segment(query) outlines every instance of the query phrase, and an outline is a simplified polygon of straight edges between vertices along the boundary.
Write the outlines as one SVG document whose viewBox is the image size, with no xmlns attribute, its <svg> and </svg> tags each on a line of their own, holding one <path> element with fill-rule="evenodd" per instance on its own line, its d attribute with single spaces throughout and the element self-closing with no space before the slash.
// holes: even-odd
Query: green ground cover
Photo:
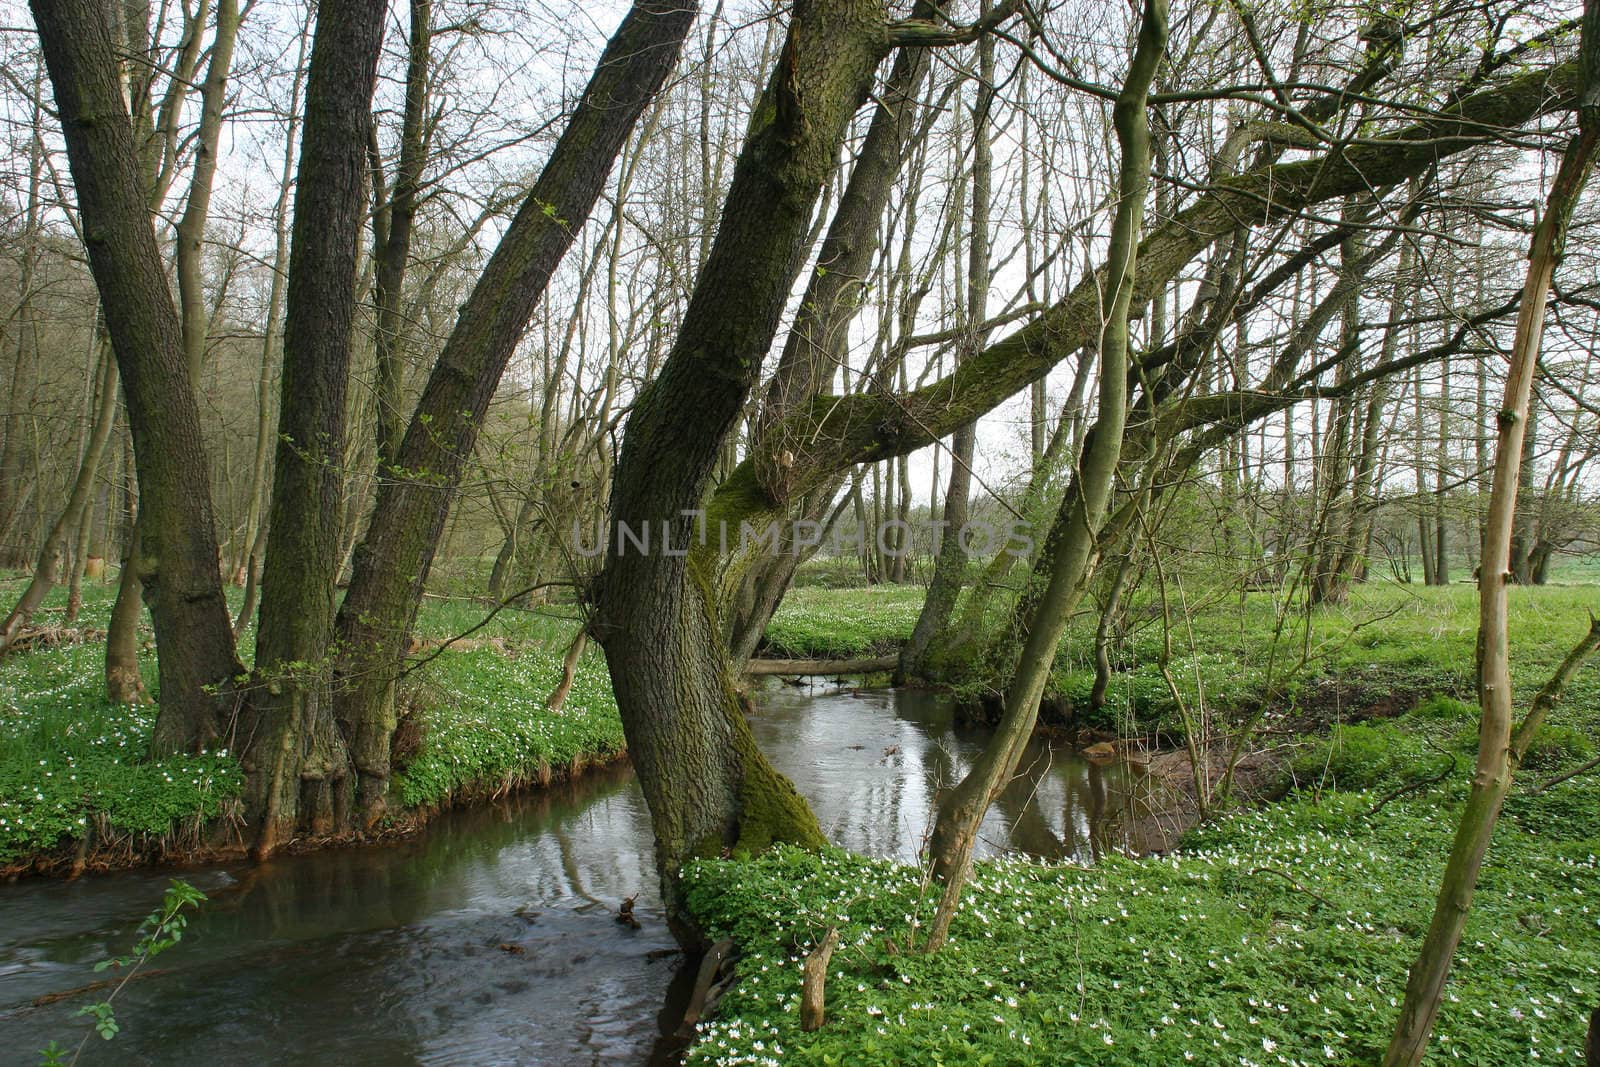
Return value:
<svg viewBox="0 0 1600 1067">
<path fill-rule="evenodd" d="M 1161 859 L 1108 859 L 1092 869 L 1004 861 L 980 864 L 945 950 L 930 957 L 889 951 L 931 916 L 934 902 L 916 869 L 836 853 L 813 855 L 788 849 L 753 862 L 702 862 L 690 872 L 690 904 L 713 931 L 734 935 L 744 951 L 738 981 L 691 1051 L 690 1064 L 1178 1064 L 1371 1064 L 1389 1036 L 1415 947 L 1429 918 L 1461 788 L 1394 803 L 1372 816 L 1369 792 L 1309 796 L 1235 815 L 1190 836 L 1183 849 Z M 1597 932 L 1600 783 L 1591 778 L 1510 805 L 1486 868 L 1434 1040 L 1437 1061 L 1497 1065 L 1531 1062 L 1580 1063 L 1588 1013 L 1600 999 L 1600 937 Z M 799 1027 L 800 958 L 832 926 L 842 935 L 827 981 L 828 1024 L 809 1035 Z"/>
<path fill-rule="evenodd" d="M 1476 746 L 1476 709 L 1454 697 L 1469 694 L 1476 621 L 1474 588 L 1423 589 L 1376 582 L 1356 589 L 1348 605 L 1316 611 L 1308 640 L 1318 651 L 1282 701 L 1288 710 L 1331 689 L 1339 700 L 1317 733 L 1272 740 L 1290 752 L 1291 791 L 1285 801 L 1231 814 L 1190 834 L 1172 856 L 1111 859 L 1092 869 L 1008 861 L 981 864 L 945 951 L 930 958 L 902 951 L 935 904 L 919 870 L 837 853 L 816 856 L 788 849 L 754 861 L 702 862 L 690 872 L 692 907 L 713 933 L 732 935 L 743 948 L 738 983 L 700 1033 L 689 1063 L 906 1064 L 1367 1064 L 1381 1056 L 1418 942 L 1427 923 Z M 1600 998 L 1600 776 L 1592 772 L 1539 793 L 1538 785 L 1594 756 L 1600 736 L 1600 664 L 1588 664 L 1536 740 L 1497 834 L 1434 1040 L 1437 1060 L 1492 1065 L 1531 1062 L 1580 1063 L 1587 1017 Z M 1259 692 L 1277 610 L 1266 593 L 1215 601 L 1194 611 L 1170 664 L 1188 698 L 1243 705 Z M 1513 589 L 1511 633 L 1515 679 L 1524 704 L 1600 609 L 1600 587 Z M 1172 700 L 1159 670 L 1159 618 L 1129 633 L 1111 700 L 1125 717 L 1164 722 Z M 828 978 L 829 1024 L 809 1035 L 799 1027 L 800 960 L 831 926 L 842 935 Z M 1062 693 L 1088 692 L 1091 628 L 1079 625 L 1062 645 L 1055 678 Z M 1446 771 L 1440 785 L 1375 806 L 1399 787 Z M 1355 722 L 1377 706 L 1385 717 Z"/>
<path fill-rule="evenodd" d="M 104 646 L 94 640 L 19 653 L 0 659 L 0 867 L 21 863 L 80 839 L 91 829 L 100 844 L 122 844 L 135 854 L 178 840 L 197 844 L 204 824 L 229 812 L 242 782 L 237 762 L 227 749 L 154 761 L 146 759 L 155 707 L 113 704 L 105 699 L 102 679 Z M 415 673 L 413 750 L 395 779 L 405 805 L 423 807 L 446 804 L 467 793 L 521 786 L 582 762 L 610 759 L 625 748 L 602 656 L 592 645 L 581 661 L 572 692 L 560 713 L 549 713 L 542 705 L 560 678 L 561 658 L 577 626 L 571 610 L 558 607 L 502 611 L 456 646 L 444 650 Z M 444 641 L 482 623 L 488 610 L 479 600 L 429 598 L 424 603 L 417 628 L 423 637 Z M 89 582 L 77 627 L 104 628 L 109 617 L 115 586 Z M 35 620 L 40 626 L 61 626 L 67 594 L 57 588 Z M 152 640 L 146 632 L 143 667 L 147 688 L 156 691 Z M 0 596 L 15 598 L 25 579 L 12 575 L 0 580 Z M 252 634 L 247 630 L 240 654 L 249 658 Z M 241 590 L 227 590 L 235 608 Z"/>
<path fill-rule="evenodd" d="M 1197 608 L 1187 620 L 1174 609 L 1170 672 L 1187 702 L 1227 711 L 1249 706 L 1271 680 L 1286 713 L 1319 696 L 1319 685 L 1337 681 L 1340 700 L 1353 712 L 1398 694 L 1407 699 L 1436 692 L 1470 696 L 1477 618 L 1476 587 L 1464 584 L 1434 589 L 1377 581 L 1353 589 L 1346 605 L 1315 609 L 1306 628 L 1303 612 L 1294 609 L 1279 632 L 1280 604 L 1264 591 L 1215 599 Z M 1600 586 L 1512 588 L 1510 608 L 1514 679 L 1519 687 L 1537 686 L 1587 628 L 1589 610 L 1600 612 Z M 1115 668 L 1100 725 L 1131 730 L 1153 727 L 1178 732 L 1171 694 L 1160 669 L 1163 642 L 1160 606 L 1141 596 L 1130 612 L 1131 623 L 1113 663 Z M 1081 715 L 1088 715 L 1088 698 L 1093 682 L 1093 616 L 1083 616 L 1059 648 L 1052 688 Z"/>
<path fill-rule="evenodd" d="M 428 675 L 417 711 L 424 718 L 418 751 L 396 776 L 401 796 L 407 806 L 432 806 L 488 788 L 502 790 L 548 780 L 551 773 L 585 762 L 602 761 L 625 751 L 626 744 L 602 654 L 591 645 L 581 660 L 569 696 L 559 711 L 547 711 L 544 702 L 560 681 L 563 648 L 547 645 L 506 653 L 489 647 L 442 655 Z"/>
<path fill-rule="evenodd" d="M 787 595 L 769 625 L 760 654 L 780 658 L 859 658 L 891 654 L 911 634 L 921 607 L 924 589 L 916 585 L 888 585 L 843 589 L 808 584 L 794 589 Z"/>
</svg>

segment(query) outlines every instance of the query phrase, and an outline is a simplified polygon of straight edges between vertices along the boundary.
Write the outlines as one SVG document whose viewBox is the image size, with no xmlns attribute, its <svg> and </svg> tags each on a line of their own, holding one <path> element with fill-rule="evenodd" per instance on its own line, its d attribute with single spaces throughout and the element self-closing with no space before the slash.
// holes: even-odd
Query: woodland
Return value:
<svg viewBox="0 0 1600 1067">
<path fill-rule="evenodd" d="M 1600 217 L 1588 185 L 1600 139 L 1600 0 L 1129 0 L 815 0 L 574 6 L 558 0 L 32 0 L 7 11 L 0 76 L 0 865 L 0 898 L 46 878 L 114 882 L 147 865 L 279 869 L 315 852 L 425 840 L 443 814 L 630 768 L 646 814 L 644 893 L 609 902 L 600 935 L 656 925 L 690 1000 L 666 1055 L 690 1063 L 1599 1063 L 1600 645 Z M 936 693 L 977 747 L 941 754 L 911 858 L 844 848 L 811 779 L 780 766 L 761 730 L 785 691 L 848 676 L 850 693 Z M 1092 858 L 995 845 L 1042 745 L 1099 781 L 1136 781 L 1143 815 L 1086 825 Z M 117 1046 L 111 998 L 215 902 L 180 878 L 52 1064 Z M 878 746 L 888 767 L 907 755 L 846 724 L 814 757 Z M 457 1062 L 570 1062 L 507 1050 Z M 0 960 L 28 970 L 26 943 L 0 941 Z M 0 981 L 0 1035 L 21 1017 Z"/>
</svg>

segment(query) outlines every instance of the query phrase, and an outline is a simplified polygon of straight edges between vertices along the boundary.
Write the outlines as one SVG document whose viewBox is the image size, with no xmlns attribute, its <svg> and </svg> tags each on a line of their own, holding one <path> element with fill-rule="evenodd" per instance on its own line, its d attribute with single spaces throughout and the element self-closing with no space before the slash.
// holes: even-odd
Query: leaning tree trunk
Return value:
<svg viewBox="0 0 1600 1067">
<path fill-rule="evenodd" d="M 945 887 L 925 946 L 930 952 L 944 945 L 966 878 L 983 816 L 1011 778 L 1036 721 L 1039 703 L 1054 661 L 1057 643 L 1082 592 L 1098 530 L 1110 498 L 1126 423 L 1129 314 L 1137 276 L 1139 240 L 1150 173 L 1150 141 L 1146 98 L 1168 36 L 1166 0 L 1146 0 L 1135 53 L 1114 110 L 1115 129 L 1122 156 L 1119 172 L 1119 197 L 1108 254 L 1100 351 L 1099 416 L 1044 549 L 1052 564 L 1048 585 L 1028 619 L 1024 643 L 1006 695 L 1003 715 L 995 734 L 967 776 L 940 801 L 930 849 L 933 868 Z"/>
<path fill-rule="evenodd" d="M 161 707 L 152 742 L 158 753 L 206 745 L 220 732 L 218 693 L 240 672 L 221 585 L 208 470 L 196 399 L 190 385 L 180 329 L 151 222 L 137 150 L 116 61 L 116 48 L 101 6 L 88 0 L 35 0 L 32 7 L 60 115 L 90 259 L 123 382 L 141 489 L 139 572 L 158 642 Z"/>
<path fill-rule="evenodd" d="M 352 580 L 339 614 L 338 716 L 357 772 L 360 819 L 369 825 L 386 811 L 390 772 L 390 744 L 395 725 L 393 687 L 450 506 L 500 377 L 551 277 L 603 189 L 612 166 L 642 112 L 670 73 L 697 8 L 674 0 L 639 0 L 627 15 L 601 57 L 580 104 L 459 315 L 403 437 L 388 478 L 380 485 L 365 537 L 354 553 Z"/>
<path fill-rule="evenodd" d="M 793 500 L 853 465 L 898 456 L 946 435 L 1025 386 L 1102 333 L 1107 272 L 1097 270 L 1036 320 L 990 346 L 951 375 L 902 396 L 878 391 L 819 399 L 783 421 L 793 451 L 756 449 L 714 492 L 705 525 L 714 536 L 721 517 L 736 538 L 740 521 L 774 519 Z M 752 255 L 719 259 L 720 271 L 704 271 L 681 336 L 660 376 L 631 412 L 613 495 L 613 516 L 638 534 L 648 527 L 657 546 L 666 522 L 672 548 L 681 551 L 699 524 L 693 520 L 756 370 L 751 353 L 765 351 L 771 334 L 748 335 L 747 313 L 759 296 L 762 314 L 777 320 L 785 294 L 751 291 L 751 267 L 765 286 L 768 257 Z M 1474 141 L 1482 118 L 1513 125 L 1573 99 L 1577 77 L 1571 68 L 1555 68 L 1465 97 L 1442 116 L 1425 120 L 1375 146 L 1351 146 L 1332 156 L 1273 166 L 1228 179 L 1146 239 L 1140 253 L 1139 299 L 1146 299 L 1216 238 L 1308 205 L 1367 190 L 1377 174 L 1387 183 L 1405 179 Z M 595 636 L 627 652 L 629 640 L 680 647 L 677 585 L 705 580 L 707 569 L 688 567 L 679 557 L 620 552 L 618 542 L 592 594 L 597 606 Z M 720 720 L 697 709 L 722 706 L 707 694 L 674 692 L 672 684 L 725 685 L 709 671 L 657 673 L 665 688 L 640 687 L 620 705 L 631 743 L 657 746 L 657 752 L 635 756 L 651 766 L 673 766 L 672 738 L 719 729 Z M 796 91 L 780 81 L 756 115 L 752 138 L 765 138 L 773 123 L 826 99 L 827 93 Z M 655 818 L 670 829 L 701 818 L 670 792 L 672 782 L 641 776 L 649 802 L 668 806 Z M 750 235 L 749 200 L 732 200 L 717 243 L 760 250 Z M 657 857 L 668 879 L 693 852 L 684 839 L 668 839 Z M 1204 417 L 1189 428 L 1233 417 L 1204 403 L 1176 422 Z M 812 68 L 816 55 L 787 47 L 785 69 Z M 912 37 L 899 23 L 889 36 L 899 44 Z M 738 810 L 722 818 L 728 832 L 738 831 Z M 782 161 L 794 149 L 785 146 L 761 154 Z M 714 571 L 723 589 L 740 575 Z M 801 9 L 800 21 L 818 17 L 816 4 Z M 726 757 L 731 775 L 742 772 L 735 753 Z M 814 120 L 797 132 L 797 139 L 816 133 Z M 755 203 L 785 205 L 784 198 L 754 198 Z M 933 26 L 923 39 L 947 35 Z M 696 590 L 708 603 L 715 590 Z"/>
<path fill-rule="evenodd" d="M 393 189 L 387 204 L 378 205 L 373 228 L 382 235 L 375 243 L 374 302 L 376 306 L 376 443 L 380 477 L 394 459 L 404 427 L 401 407 L 403 392 L 403 338 L 405 331 L 402 297 L 426 156 L 432 22 L 432 0 L 410 0 L 410 30 L 400 150 Z M 372 162 L 375 183 L 382 183 L 380 163 L 375 152 Z"/>
<path fill-rule="evenodd" d="M 1506 389 L 1498 420 L 1498 436 L 1479 583 L 1478 692 L 1481 712 L 1478 755 L 1469 795 L 1462 812 L 1430 925 L 1409 977 L 1405 997 L 1384 1061 L 1385 1067 L 1412 1067 L 1422 1061 L 1442 999 L 1453 956 L 1463 931 L 1482 864 L 1519 757 L 1512 736 L 1513 707 L 1508 642 L 1508 586 L 1512 581 L 1511 550 L 1524 438 L 1534 373 L 1539 357 L 1547 299 L 1566 234 L 1568 220 L 1589 175 L 1600 138 L 1600 0 L 1586 0 L 1582 29 L 1582 57 L 1585 87 L 1580 108 L 1579 131 L 1569 142 L 1548 196 L 1545 213 L 1535 229 L 1508 370 Z"/>
<path fill-rule="evenodd" d="M 823 840 L 815 819 L 791 785 L 773 770 L 752 742 L 732 683 L 720 609 L 724 596 L 743 579 L 742 568 L 722 569 L 721 531 L 736 539 L 742 520 L 769 512 L 767 494 L 750 465 L 740 467 L 738 491 L 724 484 L 713 507 L 697 521 L 713 472 L 760 372 L 760 354 L 771 345 L 821 189 L 831 174 L 849 121 L 863 100 L 888 44 L 883 6 L 874 0 L 817 0 L 796 8 L 778 66 L 756 107 L 725 203 L 719 229 L 697 280 L 676 341 L 658 377 L 630 414 L 613 483 L 611 513 L 618 530 L 594 589 L 596 611 L 591 630 L 605 649 L 630 750 L 652 815 L 665 900 L 674 932 L 687 943 L 699 938 L 677 895 L 677 874 L 687 860 L 733 848 L 760 849 L 777 839 L 815 846 Z M 654 552 L 627 551 L 624 529 L 657 535 Z M 781 484 L 787 470 L 779 453 L 766 475 Z M 705 541 L 679 554 L 703 528 Z"/>
<path fill-rule="evenodd" d="M 197 386 L 205 355 L 209 324 L 202 275 L 202 249 L 218 158 L 218 150 L 234 47 L 241 19 L 238 0 L 217 0 L 214 32 L 205 79 L 201 87 L 201 109 L 193 173 L 183 213 L 174 229 L 175 251 L 182 333 L 190 376 Z"/>
</svg>

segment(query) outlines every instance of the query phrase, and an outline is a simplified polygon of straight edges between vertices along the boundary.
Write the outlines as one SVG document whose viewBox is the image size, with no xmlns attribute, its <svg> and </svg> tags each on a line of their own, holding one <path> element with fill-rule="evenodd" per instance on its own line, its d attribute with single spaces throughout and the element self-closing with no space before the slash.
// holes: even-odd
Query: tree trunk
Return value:
<svg viewBox="0 0 1600 1067">
<path fill-rule="evenodd" d="M 638 0 L 608 44 L 574 115 L 462 310 L 426 386 L 396 455 L 393 478 L 381 483 L 365 537 L 354 553 L 352 580 L 339 614 L 339 714 L 358 776 L 360 815 L 368 825 L 384 813 L 390 774 L 390 742 L 395 723 L 392 692 L 432 560 L 457 486 L 500 377 L 553 273 L 598 198 L 615 159 L 641 113 L 669 74 L 696 12 L 696 5 L 667 0 Z"/>
<path fill-rule="evenodd" d="M 334 592 L 339 569 L 347 392 L 356 301 L 357 262 L 366 195 L 364 167 L 370 111 L 387 7 L 385 0 L 326 0 L 318 10 L 306 86 L 306 107 L 294 206 L 278 427 L 252 690 L 240 716 L 240 759 L 246 773 L 245 807 L 258 829 L 255 854 L 265 857 L 300 824 L 322 833 L 343 822 L 348 809 L 344 788 L 348 758 L 334 721 L 330 687 Z"/>
<path fill-rule="evenodd" d="M 129 542 L 123 558 L 117 593 L 108 625 L 107 646 L 104 670 L 107 697 L 111 702 L 120 704 L 143 703 L 148 699 L 140 671 L 138 630 L 144 606 L 139 578 L 137 523 L 130 530 Z"/>
<path fill-rule="evenodd" d="M 221 587 L 208 472 L 196 400 L 191 390 L 180 330 L 151 223 L 139 161 L 104 11 L 86 0 L 36 0 L 32 8 L 56 96 L 90 258 L 123 381 L 141 488 L 139 575 L 156 630 L 162 703 L 153 738 L 153 750 L 164 753 L 208 744 L 220 732 L 218 694 L 240 671 Z"/>
<path fill-rule="evenodd" d="M 21 241 L 21 261 L 17 280 L 18 300 L 14 316 L 16 337 L 15 356 L 7 389 L 5 414 L 0 426 L 0 525 L 0 568 L 24 567 L 26 555 L 21 543 L 20 521 L 23 501 L 25 417 L 30 408 L 27 398 L 37 371 L 38 334 L 34 310 L 35 273 L 40 254 L 44 150 L 43 141 L 43 69 L 35 77 L 28 154 L 28 183 Z"/>
<path fill-rule="evenodd" d="M 196 389 L 204 360 L 209 322 L 202 279 L 203 242 L 216 168 L 226 91 L 240 18 L 238 0 L 217 0 L 215 28 L 205 80 L 201 87 L 201 111 L 193 173 L 184 211 L 174 230 L 182 334 L 190 377 Z M 197 25 L 192 32 L 198 37 L 201 29 Z"/>
<path fill-rule="evenodd" d="M 1531 584 L 1531 558 L 1538 535 L 1538 519 L 1539 505 L 1535 497 L 1536 488 L 1534 481 L 1538 448 L 1538 420 L 1535 400 L 1530 397 L 1529 408 L 1525 418 L 1525 430 L 1520 451 L 1518 485 L 1519 489 L 1514 510 L 1513 529 L 1510 546 L 1510 570 L 1517 584 Z"/>
<path fill-rule="evenodd" d="M 772 457 L 765 487 L 748 463 L 720 490 L 717 504 L 696 521 L 716 464 L 761 370 L 758 355 L 769 347 L 787 298 L 792 265 L 802 248 L 821 189 L 832 173 L 849 119 L 862 102 L 887 45 L 884 8 L 872 0 L 819 0 L 796 8 L 776 71 L 756 107 L 718 228 L 671 352 L 629 417 L 613 485 L 611 514 L 619 529 L 654 533 L 656 551 L 626 551 L 626 538 L 615 537 L 594 590 L 596 613 L 592 631 L 606 652 L 629 746 L 650 809 L 669 920 L 680 940 L 698 939 L 677 892 L 677 873 L 688 859 L 730 848 L 760 849 L 779 839 L 809 846 L 823 843 L 815 818 L 790 784 L 773 770 L 753 743 L 730 678 L 720 600 L 743 579 L 740 552 L 724 571 L 718 544 L 725 528 L 736 539 L 743 520 L 772 518 L 788 471 L 781 454 Z M 706 542 L 688 547 L 701 528 Z"/>
<path fill-rule="evenodd" d="M 1450 366 L 1450 361 L 1447 357 L 1442 363 L 1441 386 L 1441 400 L 1437 442 L 1434 505 L 1434 550 L 1435 554 L 1434 577 L 1438 585 L 1445 586 L 1449 584 L 1449 538 L 1447 526 L 1448 485 L 1451 477 L 1448 460 L 1448 446 L 1450 439 L 1450 405 L 1452 396 Z"/>
<path fill-rule="evenodd" d="M 404 427 L 402 410 L 404 361 L 401 342 L 404 331 L 403 288 L 427 148 L 426 129 L 432 24 L 432 0 L 410 0 L 410 30 L 400 151 L 392 193 L 387 204 L 378 204 L 374 222 L 381 218 L 385 221 L 383 240 L 375 242 L 374 301 L 376 305 L 377 426 L 376 437 L 380 476 L 394 460 Z M 381 161 L 373 154 L 374 182 L 381 183 Z"/>
<path fill-rule="evenodd" d="M 298 35 L 298 52 L 291 92 L 278 196 L 273 213 L 275 247 L 256 387 L 257 415 L 253 458 L 242 543 L 241 576 L 235 576 L 245 584 L 245 596 L 234 625 L 236 637 L 254 616 L 259 594 L 259 582 L 266 542 L 264 519 L 273 436 L 272 380 L 282 346 L 281 321 L 289 263 L 289 208 L 299 135 L 299 123 L 310 28 L 303 26 Z"/>
<path fill-rule="evenodd" d="M 64 567 L 74 565 L 81 569 L 83 560 L 74 556 L 73 544 L 83 526 L 102 457 L 111 432 L 118 406 L 116 362 L 108 348 L 101 353 L 99 406 L 67 503 L 46 537 L 30 583 L 10 613 L 0 625 L 0 653 L 4 652 L 30 623 L 33 615 L 59 580 Z"/>
<path fill-rule="evenodd" d="M 1396 1027 L 1384 1060 L 1385 1067 L 1413 1067 L 1422 1061 L 1444 992 L 1446 979 L 1470 909 L 1480 869 L 1517 763 L 1512 736 L 1513 707 L 1508 642 L 1508 586 L 1511 581 L 1511 544 L 1532 382 L 1540 351 L 1548 294 L 1561 253 L 1569 218 L 1592 168 L 1600 128 L 1600 1 L 1586 0 L 1581 30 L 1585 88 L 1577 133 L 1569 142 L 1550 190 L 1544 214 L 1535 229 L 1508 370 L 1506 389 L 1498 420 L 1498 435 L 1479 584 L 1478 694 L 1481 711 L 1478 755 L 1469 795 L 1460 817 L 1432 920 L 1411 971 Z"/>
<path fill-rule="evenodd" d="M 1091 709 L 1098 711 L 1106 705 L 1113 667 L 1111 661 L 1111 647 L 1122 627 L 1122 601 L 1132 567 L 1133 555 L 1130 550 L 1122 555 L 1101 608 L 1095 636 L 1094 653 L 1095 675 L 1089 702 Z"/>
<path fill-rule="evenodd" d="M 945 887 L 925 946 L 930 952 L 944 945 L 966 879 L 982 818 L 1012 775 L 1036 723 L 1039 702 L 1052 669 L 1057 644 L 1081 595 L 1101 522 L 1110 499 L 1127 416 L 1129 315 L 1136 284 L 1140 235 L 1150 175 L 1150 138 L 1146 99 L 1167 38 L 1166 0 L 1146 0 L 1135 53 L 1113 114 L 1121 154 L 1117 208 L 1112 227 L 1103 300 L 1098 419 L 1086 442 L 1083 457 L 1046 542 L 1045 553 L 1052 563 L 1047 587 L 1026 620 L 1024 644 L 1006 694 L 1003 715 L 995 734 L 967 776 L 940 801 L 929 851 L 933 869 Z"/>
</svg>

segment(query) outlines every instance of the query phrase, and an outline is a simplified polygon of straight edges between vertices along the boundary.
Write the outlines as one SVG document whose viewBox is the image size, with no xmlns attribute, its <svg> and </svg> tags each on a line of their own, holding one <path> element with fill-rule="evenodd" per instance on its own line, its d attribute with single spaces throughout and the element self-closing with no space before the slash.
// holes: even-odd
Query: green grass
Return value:
<svg viewBox="0 0 1600 1067">
<path fill-rule="evenodd" d="M 103 646 L 77 645 L 8 657 L 0 671 L 0 865 L 84 835 L 92 823 L 99 838 L 162 838 L 220 815 L 239 790 L 240 778 L 236 762 L 225 752 L 148 761 L 144 758 L 154 718 L 154 708 L 114 705 L 102 696 Z"/>
<path fill-rule="evenodd" d="M 533 782 L 548 781 L 551 770 L 613 757 L 626 747 L 603 656 L 591 645 L 581 660 L 569 695 L 560 712 L 547 711 L 544 701 L 560 681 L 562 648 L 526 648 L 508 655 L 488 647 L 441 656 L 427 678 L 422 705 L 422 748 L 396 775 L 401 795 L 406 806 L 432 806 L 487 789 L 515 788 Z"/>
<path fill-rule="evenodd" d="M 690 904 L 712 933 L 733 935 L 744 952 L 737 983 L 689 1053 L 692 1064 L 927 1064 L 1372 1063 L 1381 1055 L 1438 883 L 1476 747 L 1476 709 L 1449 694 L 1469 695 L 1477 615 L 1473 588 L 1423 589 L 1376 582 L 1356 589 L 1348 605 L 1314 613 L 1308 642 L 1317 653 L 1282 703 L 1288 709 L 1337 692 L 1328 732 L 1284 740 L 1295 789 L 1280 803 L 1237 813 L 1188 836 L 1178 854 L 1158 859 L 1113 858 L 1090 870 L 1010 861 L 980 864 L 946 950 L 930 958 L 897 952 L 931 916 L 933 901 L 919 870 L 845 855 L 784 851 L 750 862 L 704 862 L 690 870 Z M 1533 785 L 1592 756 L 1600 739 L 1600 662 L 1582 669 L 1537 739 L 1497 834 L 1435 1036 L 1436 1060 L 1486 1064 L 1581 1061 L 1587 1014 L 1600 1000 L 1600 860 L 1600 776 L 1589 774 L 1535 795 Z M 1276 608 L 1266 595 L 1193 600 L 1192 622 L 1174 634 L 1173 668 L 1187 699 L 1247 705 L 1264 682 Z M 1600 610 L 1600 587 L 1513 589 L 1510 633 L 1515 680 L 1522 706 Z M 1163 722 L 1172 701 L 1158 670 L 1161 632 L 1145 601 L 1128 636 L 1112 696 L 1121 713 Z M 800 960 L 831 926 L 842 935 L 828 975 L 828 1025 L 809 1035 L 799 1028 Z M 1081 618 L 1058 652 L 1056 685 L 1087 694 L 1092 631 Z M 1454 759 L 1454 771 L 1440 785 L 1369 810 L 1392 789 L 1440 774 Z M 1346 723 L 1375 705 L 1389 717 Z"/>
<path fill-rule="evenodd" d="M 102 841 L 134 838 L 137 847 L 189 830 L 223 813 L 240 789 L 237 763 L 224 752 L 148 761 L 145 757 L 155 709 L 117 705 L 105 700 L 103 682 L 104 647 L 99 642 L 41 649 L 0 659 L 0 866 L 94 831 Z M 80 626 L 104 627 L 115 593 L 115 586 L 86 582 Z M 54 589 L 35 620 L 39 625 L 63 625 L 66 589 Z M 26 583 L 13 577 L 0 583 L 0 594 L 10 603 Z M 144 668 L 146 685 L 155 687 L 153 658 Z"/>
<path fill-rule="evenodd" d="M 1353 589 L 1348 604 L 1314 611 L 1307 635 L 1303 613 L 1295 612 L 1274 646 L 1279 605 L 1266 593 L 1252 593 L 1242 602 L 1235 596 L 1196 599 L 1187 624 L 1174 605 L 1171 672 L 1187 702 L 1227 710 L 1249 705 L 1272 680 L 1288 703 L 1314 695 L 1314 683 L 1333 679 L 1355 706 L 1399 695 L 1467 694 L 1471 686 L 1477 618 L 1476 589 L 1468 584 L 1433 589 L 1376 581 Z M 1514 680 L 1519 687 L 1537 686 L 1588 627 L 1588 611 L 1600 612 L 1600 586 L 1552 586 L 1512 589 L 1510 623 Z M 1163 638 L 1159 606 L 1146 596 L 1136 600 L 1099 725 L 1179 729 L 1170 693 L 1159 669 Z M 1081 615 L 1058 650 L 1052 688 L 1084 715 L 1093 681 L 1093 615 Z M 1310 653 L 1299 673 L 1287 673 L 1305 650 Z"/>
<path fill-rule="evenodd" d="M 910 636 L 920 610 L 925 590 L 916 585 L 882 585 L 864 588 L 832 589 L 815 586 L 797 588 L 790 592 L 770 622 L 761 654 L 781 658 L 855 658 L 889 654 Z"/>
</svg>

